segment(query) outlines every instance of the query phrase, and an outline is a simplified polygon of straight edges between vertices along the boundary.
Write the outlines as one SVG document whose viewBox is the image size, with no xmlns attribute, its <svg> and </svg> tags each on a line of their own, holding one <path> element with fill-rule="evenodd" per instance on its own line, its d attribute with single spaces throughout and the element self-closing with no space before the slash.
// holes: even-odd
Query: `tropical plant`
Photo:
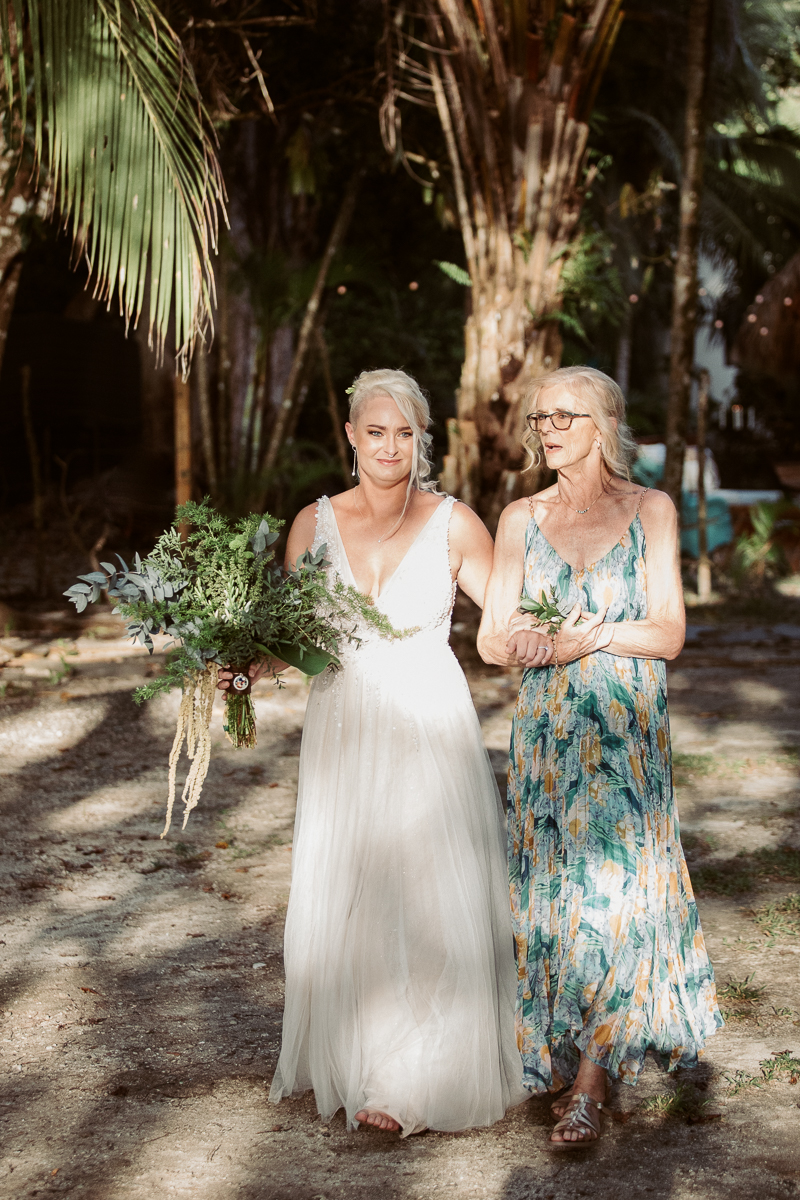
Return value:
<svg viewBox="0 0 800 1200">
<path fill-rule="evenodd" d="M 172 321 L 177 359 L 185 365 L 198 332 L 210 322 L 213 293 L 210 256 L 215 245 L 223 185 L 214 147 L 192 69 L 178 39 L 153 0 L 10 0 L 0 6 L 3 117 L 6 142 L 20 154 L 29 128 L 36 158 L 50 181 L 52 203 L 61 220 L 72 227 L 77 252 L 88 262 L 95 294 L 111 303 L 116 298 L 128 325 L 137 323 L 143 310 L 147 313 L 150 337 L 162 348 Z"/>
<path fill-rule="evenodd" d="M 790 501 L 782 500 L 772 503 L 764 503 L 751 507 L 749 511 L 753 532 L 742 534 L 737 540 L 731 566 L 734 577 L 740 583 L 746 580 L 757 583 L 785 572 L 786 568 L 785 555 L 779 539 L 782 532 L 787 531 L 796 534 L 800 525 L 797 518 L 797 509 Z"/>
<path fill-rule="evenodd" d="M 796 22 L 790 5 L 764 0 L 729 0 L 715 5 L 702 134 L 692 165 L 702 167 L 702 189 L 688 186 L 685 173 L 687 36 L 689 5 L 647 0 L 625 22 L 598 100 L 589 143 L 608 162 L 603 177 L 596 180 L 582 218 L 606 230 L 615 246 L 614 258 L 632 302 L 618 342 L 616 365 L 613 346 L 593 344 L 593 352 L 625 384 L 633 345 L 635 387 L 641 388 L 640 432 L 663 434 L 663 401 L 668 388 L 659 381 L 660 342 L 676 315 L 681 332 L 671 339 L 673 352 L 680 348 L 684 365 L 673 374 L 673 396 L 680 394 L 673 464 L 681 457 L 686 431 L 685 365 L 693 353 L 695 324 L 715 318 L 732 337 L 753 297 L 800 246 L 800 134 L 787 120 L 791 113 L 782 100 L 800 77 Z M 683 256 L 678 262 L 681 233 L 680 184 L 686 180 L 688 200 L 703 274 L 712 266 L 724 289 L 723 297 L 714 301 L 690 279 L 693 273 L 685 235 Z M 675 311 L 676 287 L 681 301 Z"/>
<path fill-rule="evenodd" d="M 560 322 L 552 317 L 564 304 L 560 283 L 586 192 L 598 168 L 587 161 L 588 119 L 623 17 L 618 0 L 527 0 L 507 6 L 499 0 L 425 0 L 417 6 L 387 6 L 386 96 L 381 113 L 384 143 L 397 162 L 403 162 L 428 191 L 439 192 L 461 231 L 472 302 L 465 329 L 466 352 L 458 398 L 457 420 L 450 423 L 450 444 L 442 478 L 445 487 L 477 506 L 492 522 L 505 502 L 537 486 L 537 471 L 522 476 L 523 399 L 533 378 L 558 365 L 561 351 Z M 440 152 L 403 105 L 409 99 L 436 114 L 444 143 Z"/>
</svg>

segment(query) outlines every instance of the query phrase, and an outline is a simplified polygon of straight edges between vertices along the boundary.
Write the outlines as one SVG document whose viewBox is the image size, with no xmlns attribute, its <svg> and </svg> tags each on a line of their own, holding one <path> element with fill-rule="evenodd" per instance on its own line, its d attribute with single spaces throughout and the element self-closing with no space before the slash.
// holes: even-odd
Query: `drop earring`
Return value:
<svg viewBox="0 0 800 1200">
<path fill-rule="evenodd" d="M 356 445 L 352 445 L 353 453 L 353 467 L 351 473 L 353 477 L 358 477 L 357 454 L 357 450 L 355 446 Z"/>
</svg>

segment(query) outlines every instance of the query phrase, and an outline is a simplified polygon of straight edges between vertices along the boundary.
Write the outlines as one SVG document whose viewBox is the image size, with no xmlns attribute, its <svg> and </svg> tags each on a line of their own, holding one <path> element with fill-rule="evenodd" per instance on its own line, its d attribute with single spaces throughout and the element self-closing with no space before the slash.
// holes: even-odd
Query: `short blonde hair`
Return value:
<svg viewBox="0 0 800 1200">
<path fill-rule="evenodd" d="M 631 480 L 630 467 L 637 454 L 637 446 L 631 431 L 625 420 L 626 404 L 623 392 L 615 381 L 599 370 L 586 366 L 572 366 L 558 369 L 534 380 L 526 398 L 529 412 L 533 410 L 543 392 L 552 387 L 560 387 L 576 397 L 594 421 L 602 436 L 601 456 L 611 475 Z M 528 429 L 523 438 L 523 445 L 529 457 L 527 470 L 540 463 L 542 458 L 540 435 Z"/>
<path fill-rule="evenodd" d="M 416 381 L 404 371 L 393 369 L 381 369 L 361 373 L 356 379 L 350 391 L 349 417 L 351 424 L 356 425 L 360 411 L 367 400 L 376 395 L 386 395 L 392 399 L 412 429 L 414 442 L 414 454 L 409 482 L 409 489 L 413 487 L 426 491 L 437 491 L 437 481 L 429 479 L 432 469 L 430 454 L 432 436 L 428 431 L 431 421 L 429 401 Z"/>
</svg>

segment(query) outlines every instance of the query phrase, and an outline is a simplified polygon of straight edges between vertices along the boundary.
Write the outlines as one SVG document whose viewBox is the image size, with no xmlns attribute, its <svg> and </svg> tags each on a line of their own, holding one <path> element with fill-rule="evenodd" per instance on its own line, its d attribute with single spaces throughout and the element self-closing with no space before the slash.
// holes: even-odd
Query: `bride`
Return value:
<svg viewBox="0 0 800 1200">
<path fill-rule="evenodd" d="M 330 573 L 369 595 L 403 637 L 390 642 L 365 626 L 342 656 L 342 669 L 316 678 L 311 689 L 302 742 L 291 892 L 285 934 L 286 996 L 282 1048 L 270 1100 L 313 1088 L 319 1111 L 325 1119 L 344 1106 L 349 1128 L 362 1123 L 408 1135 L 427 1127 L 451 1131 L 492 1123 L 525 1097 L 513 1026 L 515 982 L 504 845 L 498 793 L 467 684 L 447 640 L 457 584 L 481 606 L 492 562 L 492 540 L 473 511 L 435 492 L 429 477 L 429 407 L 415 380 L 400 370 L 378 370 L 361 374 L 352 389 L 348 430 L 359 486 L 300 511 L 289 533 L 287 563 L 325 544 Z"/>
</svg>

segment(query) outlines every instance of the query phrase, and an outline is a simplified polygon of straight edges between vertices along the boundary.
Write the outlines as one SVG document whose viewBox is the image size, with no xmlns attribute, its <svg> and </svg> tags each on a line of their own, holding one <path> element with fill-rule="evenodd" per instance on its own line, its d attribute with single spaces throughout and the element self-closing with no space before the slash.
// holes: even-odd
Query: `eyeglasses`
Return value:
<svg viewBox="0 0 800 1200">
<path fill-rule="evenodd" d="M 553 428 L 558 431 L 565 431 L 570 429 L 573 420 L 577 418 L 589 417 L 591 414 L 581 414 L 561 411 L 550 413 L 535 412 L 526 415 L 526 420 L 530 429 L 534 433 L 539 433 L 543 422 L 550 420 Z"/>
</svg>

